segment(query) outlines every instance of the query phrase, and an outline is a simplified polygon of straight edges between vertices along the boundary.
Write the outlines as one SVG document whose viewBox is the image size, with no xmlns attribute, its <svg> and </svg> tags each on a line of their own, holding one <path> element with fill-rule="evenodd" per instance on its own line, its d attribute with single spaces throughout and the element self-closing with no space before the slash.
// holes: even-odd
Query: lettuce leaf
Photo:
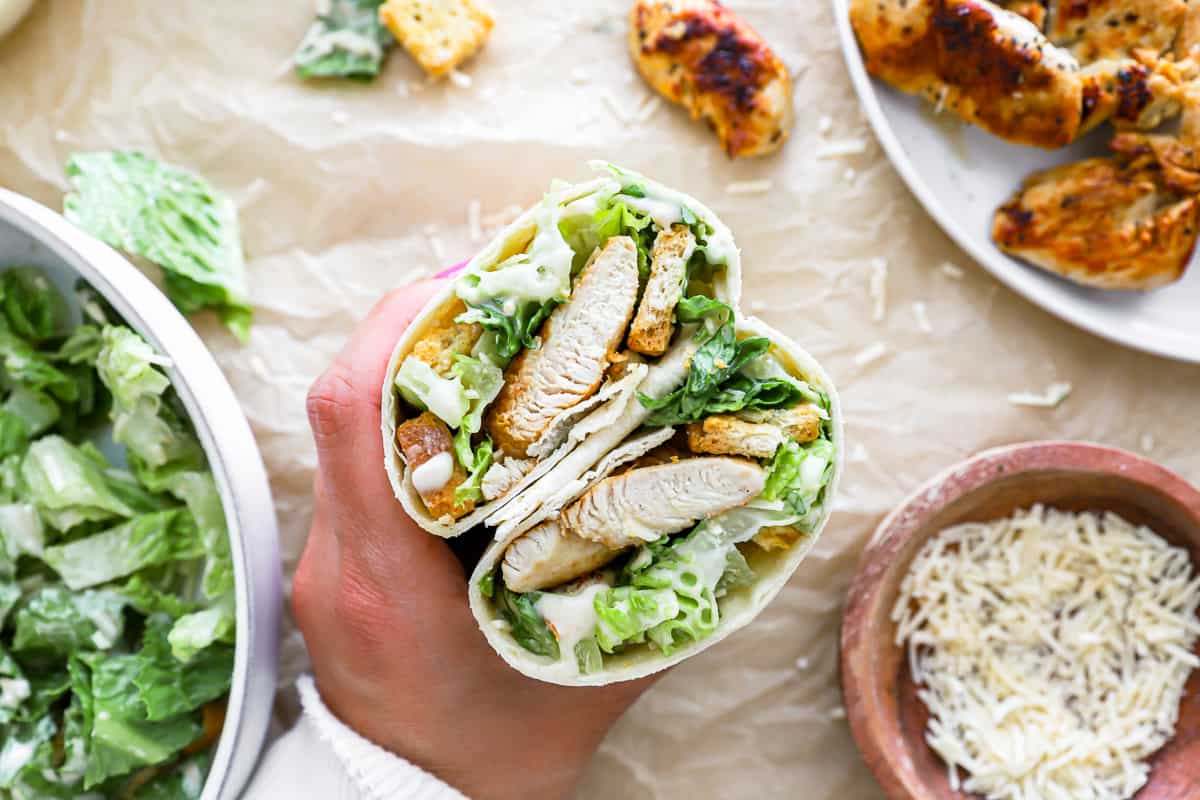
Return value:
<svg viewBox="0 0 1200 800">
<path fill-rule="evenodd" d="M 643 641 L 645 632 L 677 616 L 681 609 L 676 593 L 670 588 L 648 589 L 631 586 L 622 586 L 607 590 L 597 595 L 594 604 L 598 619 L 595 638 L 599 646 L 604 652 L 611 653 L 624 644 Z"/>
<path fill-rule="evenodd" d="M 497 352 L 506 362 L 524 349 L 537 349 L 540 345 L 539 332 L 543 323 L 560 301 L 556 299 L 545 301 L 514 301 L 507 305 L 501 299 L 486 299 L 475 305 L 469 305 L 468 310 L 454 320 L 460 323 L 478 323 L 488 331 L 495 334 Z M 506 308 L 511 308 L 510 313 L 506 313 Z"/>
<path fill-rule="evenodd" d="M 151 617 L 148 623 L 133 680 L 149 721 L 160 721 L 193 711 L 227 693 L 232 681 L 234 650 L 229 644 L 211 643 L 194 653 L 193 657 L 182 663 L 174 654 L 174 648 L 168 639 L 169 630 L 175 632 L 168 617 Z"/>
<path fill-rule="evenodd" d="M 15 631 L 12 642 L 13 652 L 42 656 L 66 656 L 78 650 L 111 648 L 124 633 L 124 618 L 122 613 L 127 601 L 117 592 L 107 589 L 73 592 L 60 585 L 49 585 L 35 591 L 21 603 L 14 617 Z"/>
<path fill-rule="evenodd" d="M 0 296 L 3 300 L 4 317 L 14 333 L 22 338 L 39 344 L 62 336 L 66 333 L 68 312 L 65 300 L 43 271 L 36 267 L 15 267 L 4 272 L 0 277 Z"/>
<path fill-rule="evenodd" d="M 403 361 L 395 379 L 395 384 L 404 400 L 418 409 L 428 410 L 452 428 L 456 428 L 469 410 L 470 404 L 459 376 L 447 378 L 440 375 L 428 364 L 411 354 Z"/>
<path fill-rule="evenodd" d="M 64 532 L 82 522 L 134 516 L 135 510 L 114 489 L 112 480 L 86 449 L 74 445 L 56 434 L 37 439 L 27 450 L 21 464 L 20 474 L 30 499 L 51 526 Z"/>
<path fill-rule="evenodd" d="M 557 660 L 560 656 L 558 641 L 537 609 L 536 604 L 541 592 L 517 593 L 509 589 L 501 578 L 495 582 L 496 604 L 511 627 L 513 637 L 523 647 L 530 652 Z"/>
<path fill-rule="evenodd" d="M 780 445 L 768 466 L 768 474 L 762 496 L 766 500 L 782 500 L 799 518 L 795 526 L 803 530 L 812 530 L 819 518 L 825 488 L 832 477 L 836 447 L 828 439 L 820 438 L 804 444 L 789 440 Z"/>
<path fill-rule="evenodd" d="M 232 591 L 207 608 L 181 617 L 174 624 L 168 636 L 168 640 L 172 654 L 177 662 L 187 664 L 193 661 L 198 654 L 219 643 L 234 644 L 236 624 L 234 595 Z"/>
<path fill-rule="evenodd" d="M 65 170 L 75 191 L 64 198 L 64 214 L 70 221 L 110 245 L 152 261 L 163 268 L 167 295 L 185 314 L 211 308 L 241 341 L 248 341 L 252 312 L 249 304 L 237 211 L 233 200 L 196 175 L 132 151 L 79 153 L 71 157 Z"/>
<path fill-rule="evenodd" d="M 56 571 L 70 589 L 77 590 L 93 587 L 130 575 L 147 567 L 173 561 L 191 559 L 205 555 L 194 518 L 186 509 L 174 509 L 139 516 L 105 531 L 61 545 L 45 548 L 44 561 Z"/>
<path fill-rule="evenodd" d="M 320 14 L 305 35 L 293 57 L 296 73 L 305 78 L 340 77 L 369 80 L 378 75 L 388 52 L 395 43 L 395 39 L 380 19 L 378 11 L 384 0 L 331 0 L 327 5 L 327 11 Z"/>
</svg>

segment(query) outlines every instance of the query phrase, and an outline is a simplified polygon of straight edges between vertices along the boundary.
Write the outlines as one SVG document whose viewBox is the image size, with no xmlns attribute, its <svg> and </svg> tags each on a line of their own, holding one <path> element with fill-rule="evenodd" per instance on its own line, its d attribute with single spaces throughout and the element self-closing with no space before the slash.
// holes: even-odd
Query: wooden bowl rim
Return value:
<svg viewBox="0 0 1200 800">
<path fill-rule="evenodd" d="M 984 450 L 940 472 L 909 495 L 881 520 L 860 558 L 847 595 L 841 626 L 840 678 L 844 705 L 853 737 L 864 760 L 890 800 L 923 800 L 893 764 L 893 751 L 883 739 L 875 722 L 882 717 L 876 676 L 869 673 L 872 640 L 866 635 L 871 626 L 856 623 L 868 619 L 880 601 L 884 578 L 895 566 L 900 552 L 937 512 L 960 498 L 994 482 L 1031 471 L 1066 470 L 1116 476 L 1151 488 L 1186 510 L 1200 528 L 1200 491 L 1178 474 L 1143 456 L 1117 448 L 1088 442 L 1052 440 L 1026 442 Z"/>
</svg>

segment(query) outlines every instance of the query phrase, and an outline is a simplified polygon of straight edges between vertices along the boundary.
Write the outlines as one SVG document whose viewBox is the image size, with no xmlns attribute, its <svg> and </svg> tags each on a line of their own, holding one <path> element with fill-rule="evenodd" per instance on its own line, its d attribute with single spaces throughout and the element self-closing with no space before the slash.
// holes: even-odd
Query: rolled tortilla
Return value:
<svg viewBox="0 0 1200 800">
<path fill-rule="evenodd" d="M 496 578 L 510 545 L 537 524 L 556 525 L 569 517 L 561 511 L 630 458 L 636 458 L 663 440 L 655 429 L 642 426 L 647 414 L 635 400 L 610 429 L 631 433 L 571 480 L 557 480 L 530 505 L 520 523 L 510 525 L 505 536 L 491 544 L 471 576 L 469 589 L 470 605 L 489 644 L 514 668 L 532 678 L 563 685 L 592 686 L 637 679 L 668 668 L 707 649 L 752 621 L 784 586 L 816 542 L 829 518 L 842 470 L 843 434 L 841 408 L 833 383 L 816 361 L 795 343 L 757 319 L 742 316 L 737 322 L 738 338 L 763 335 L 772 341 L 770 353 L 788 374 L 822 391 L 828 398 L 828 423 L 824 434 L 833 445 L 832 470 L 809 527 L 794 541 L 770 541 L 775 550 L 748 543 L 739 548 L 753 572 L 752 582 L 732 589 L 718 600 L 719 620 L 716 629 L 700 640 L 686 643 L 668 656 L 647 644 L 632 644 L 619 653 L 602 655 L 602 668 L 582 673 L 572 651 L 579 638 L 589 636 L 588 608 L 599 589 L 595 584 L 576 587 L 572 622 L 559 631 L 560 658 L 537 655 L 518 643 L 498 601 Z M 733 530 L 745 519 L 746 506 L 717 517 Z M 748 531 L 736 540 L 745 542 L 752 534 Z"/>
<path fill-rule="evenodd" d="M 427 502 L 431 485 L 462 478 L 462 466 L 445 453 L 447 431 L 430 431 L 413 452 L 438 452 L 437 456 L 410 469 L 397 443 L 397 429 L 420 411 L 404 400 L 395 386 L 402 367 L 418 346 L 457 317 L 473 276 L 500 274 L 496 267 L 514 256 L 537 249 L 539 227 L 592 216 L 616 198 L 663 229 L 686 224 L 708 226 L 703 252 L 713 271 L 708 294 L 735 308 L 740 295 L 740 257 L 728 227 L 702 202 L 644 177 L 597 161 L 590 165 L 603 175 L 585 183 L 553 186 L 542 202 L 528 210 L 491 240 L 429 304 L 409 327 L 394 349 L 382 388 L 381 417 L 386 469 L 395 493 L 409 515 L 426 530 L 441 537 L 454 537 L 481 523 L 503 527 L 503 536 L 528 514 L 520 510 L 505 517 L 506 507 L 519 499 L 518 509 L 538 509 L 541 495 L 553 493 L 560 483 L 576 480 L 632 430 L 621 432 L 604 423 L 618 419 L 637 391 L 646 392 L 663 368 L 634 353 L 620 374 L 610 369 L 601 386 L 580 402 L 561 411 L 523 457 L 504 460 L 508 472 L 497 469 L 494 475 L 506 488 L 499 496 L 478 503 L 468 514 L 432 513 Z M 588 270 L 577 268 L 591 253 L 575 251 L 574 288 Z M 504 402 L 503 392 L 493 406 Z M 605 256 L 597 246 L 597 259 Z"/>
</svg>

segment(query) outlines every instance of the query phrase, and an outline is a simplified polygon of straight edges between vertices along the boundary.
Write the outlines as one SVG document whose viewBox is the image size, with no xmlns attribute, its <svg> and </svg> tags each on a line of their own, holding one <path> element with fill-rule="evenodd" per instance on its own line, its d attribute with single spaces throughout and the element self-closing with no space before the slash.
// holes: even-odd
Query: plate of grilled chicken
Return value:
<svg viewBox="0 0 1200 800">
<path fill-rule="evenodd" d="M 1100 336 L 1158 355 L 1200 363 L 1200 267 L 1192 264 L 1200 229 L 1200 1 L 1162 0 L 833 0 L 843 49 L 860 99 L 881 143 L 908 186 L 950 237 L 1000 280 L 1054 314 Z"/>
</svg>

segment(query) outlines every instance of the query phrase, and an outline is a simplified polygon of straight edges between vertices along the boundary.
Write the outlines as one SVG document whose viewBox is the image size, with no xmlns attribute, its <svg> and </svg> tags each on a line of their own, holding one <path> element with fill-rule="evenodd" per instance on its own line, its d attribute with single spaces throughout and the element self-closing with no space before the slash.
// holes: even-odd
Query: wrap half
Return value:
<svg viewBox="0 0 1200 800">
<path fill-rule="evenodd" d="M 582 184 L 555 184 L 541 202 L 500 232 L 420 314 L 393 349 L 381 397 L 386 470 L 396 495 L 410 515 L 428 532 L 450 538 L 480 524 L 498 527 L 501 537 L 516 529 L 560 485 L 577 480 L 632 432 L 627 410 L 638 404 L 634 396 L 661 382 L 664 395 L 685 377 L 686 364 L 671 366 L 668 352 L 688 324 L 676 310 L 686 300 L 735 307 L 740 294 L 740 259 L 729 229 L 703 203 L 644 177 L 608 164 L 592 163 L 601 176 Z"/>
<path fill-rule="evenodd" d="M 833 384 L 811 355 L 754 317 L 741 317 L 719 302 L 698 313 L 702 300 L 681 301 L 678 317 L 695 321 L 678 332 L 669 350 L 651 366 L 637 393 L 605 426 L 605 451 L 586 463 L 582 449 L 566 456 L 560 466 L 579 461 L 544 478 L 539 491 L 516 498 L 469 581 L 470 605 L 489 643 L 511 666 L 530 677 L 563 685 L 600 685 L 643 677 L 697 654 L 750 622 L 776 595 L 809 552 L 828 520 L 842 467 L 842 414 Z"/>
</svg>

